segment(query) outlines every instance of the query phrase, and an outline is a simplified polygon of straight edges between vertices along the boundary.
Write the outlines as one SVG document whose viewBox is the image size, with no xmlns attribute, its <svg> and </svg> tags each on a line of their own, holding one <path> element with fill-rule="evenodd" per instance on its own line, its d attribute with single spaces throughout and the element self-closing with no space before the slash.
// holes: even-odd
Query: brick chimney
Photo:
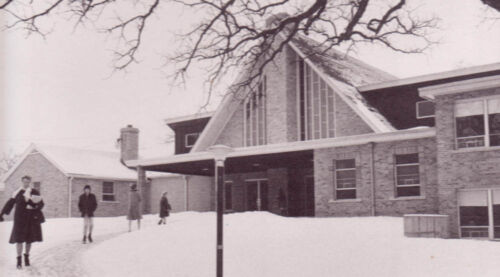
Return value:
<svg viewBox="0 0 500 277">
<path fill-rule="evenodd" d="M 121 129 L 120 141 L 121 157 L 122 161 L 134 160 L 138 159 L 138 153 L 139 133 L 139 129 L 134 127 L 131 125 L 127 125 L 126 127 Z"/>
</svg>

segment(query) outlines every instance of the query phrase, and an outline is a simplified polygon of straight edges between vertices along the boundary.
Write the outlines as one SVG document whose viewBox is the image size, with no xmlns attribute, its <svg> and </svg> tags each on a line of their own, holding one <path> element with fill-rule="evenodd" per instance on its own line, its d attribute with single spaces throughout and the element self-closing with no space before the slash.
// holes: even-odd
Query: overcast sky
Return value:
<svg viewBox="0 0 500 277">
<path fill-rule="evenodd" d="M 169 130 L 162 121 L 166 118 L 197 112 L 205 100 L 201 73 L 191 75 L 185 88 L 170 86 L 165 76 L 164 60 L 161 55 L 173 50 L 171 46 L 174 39 L 171 32 L 179 29 L 187 20 L 181 10 L 162 10 L 151 24 L 145 38 L 146 43 L 140 53 L 141 63 L 130 67 L 127 73 L 112 73 L 112 55 L 113 41 L 101 34 L 97 34 L 92 28 L 79 28 L 75 33 L 69 24 L 57 24 L 46 40 L 33 36 L 26 38 L 23 33 L 11 31 L 0 33 L 0 152 L 12 151 L 21 152 L 32 142 L 73 146 L 92 149 L 114 149 L 114 143 L 119 134 L 119 129 L 129 123 L 140 128 L 140 141 L 141 155 L 156 156 L 169 153 L 173 150 L 163 144 Z M 365 46 L 353 54 L 364 61 L 399 77 L 407 77 L 477 65 L 500 62 L 500 22 L 484 21 L 485 9 L 480 0 L 453 0 L 423 1 L 419 9 L 423 13 L 433 13 L 441 19 L 440 30 L 436 30 L 434 36 L 439 37 L 441 43 L 424 54 L 408 55 L 395 53 L 381 47 Z M 211 107 L 215 107 L 220 98 L 214 97 Z"/>
</svg>

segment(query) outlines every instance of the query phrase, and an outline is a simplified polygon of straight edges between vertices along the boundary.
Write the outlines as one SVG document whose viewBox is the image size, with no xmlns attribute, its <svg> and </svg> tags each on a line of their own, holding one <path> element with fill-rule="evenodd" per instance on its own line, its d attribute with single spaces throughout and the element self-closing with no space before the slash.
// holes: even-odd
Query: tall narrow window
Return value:
<svg viewBox="0 0 500 277">
<path fill-rule="evenodd" d="M 102 201 L 107 201 L 111 202 L 115 201 L 115 197 L 114 184 L 113 182 L 103 182 L 102 191 Z"/>
<path fill-rule="evenodd" d="M 411 154 L 406 154 L 396 155 L 395 157 L 396 165 L 395 163 L 396 187 L 396 196 L 399 197 L 416 196 L 420 196 L 420 183 L 419 162 L 418 153 Z"/>
<path fill-rule="evenodd" d="M 244 106 L 244 123 L 245 141 L 245 145 L 248 146 L 262 145 L 266 144 L 266 77 L 264 76 L 261 81 L 258 85 L 255 91 L 251 92 L 245 101 Z"/>
<path fill-rule="evenodd" d="M 355 159 L 347 159 L 343 160 L 335 160 L 335 196 L 337 200 L 346 199 L 356 199 L 356 174 Z"/>
<path fill-rule="evenodd" d="M 298 93 L 297 95 L 299 103 L 298 107 L 299 119 L 298 125 L 299 127 L 300 140 L 306 140 L 335 137 L 334 114 L 334 93 L 330 86 L 303 60 L 299 60 L 297 66 L 298 82 Z"/>
</svg>

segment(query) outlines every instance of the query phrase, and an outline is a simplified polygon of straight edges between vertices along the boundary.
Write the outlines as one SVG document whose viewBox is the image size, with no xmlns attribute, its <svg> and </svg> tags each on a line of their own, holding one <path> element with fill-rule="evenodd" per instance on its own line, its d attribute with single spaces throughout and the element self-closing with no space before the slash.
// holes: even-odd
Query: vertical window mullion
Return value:
<svg viewBox="0 0 500 277">
<path fill-rule="evenodd" d="M 485 138 L 485 146 L 488 147 L 490 146 L 489 129 L 489 114 L 487 100 L 483 100 L 483 106 L 484 114 L 483 112 L 484 120 Z"/>
<path fill-rule="evenodd" d="M 310 75 L 310 83 L 311 101 L 311 122 L 312 126 L 311 131 L 311 138 L 314 139 L 315 137 L 316 130 L 315 113 L 315 107 L 314 88 L 314 82 L 313 71 L 310 67 L 309 71 Z"/>
<path fill-rule="evenodd" d="M 304 108 L 305 118 L 304 122 L 305 122 L 304 126 L 305 130 L 304 129 L 305 135 L 305 139 L 307 140 L 311 139 L 309 137 L 309 114 L 308 110 L 309 104 L 309 90 L 308 86 L 310 82 L 309 77 L 310 76 L 307 76 L 308 71 L 307 69 L 308 65 L 304 62 L 303 71 L 304 79 L 304 103 L 305 107 Z"/>
<path fill-rule="evenodd" d="M 491 189 L 489 189 L 488 188 L 487 193 L 488 217 L 488 233 L 489 239 L 493 240 L 494 238 L 494 226 L 493 207 L 493 193 Z"/>
<path fill-rule="evenodd" d="M 244 139 L 244 145 L 245 147 L 248 146 L 248 142 L 247 125 L 248 127 L 247 117 L 248 113 L 247 108 L 248 99 L 245 99 L 243 104 L 244 106 L 243 112 L 244 112 L 243 118 L 244 120 L 243 124 L 244 130 L 244 136 L 243 141 Z"/>
</svg>

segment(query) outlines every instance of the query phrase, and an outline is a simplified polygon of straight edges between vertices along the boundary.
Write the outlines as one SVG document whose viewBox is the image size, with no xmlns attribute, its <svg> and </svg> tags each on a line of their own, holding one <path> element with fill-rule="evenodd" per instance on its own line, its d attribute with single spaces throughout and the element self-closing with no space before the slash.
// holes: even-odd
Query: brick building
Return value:
<svg viewBox="0 0 500 277">
<path fill-rule="evenodd" d="M 176 133 L 176 155 L 155 159 L 130 159 L 125 164 L 147 171 L 168 172 L 190 176 L 214 176 L 214 154 L 210 148 L 215 145 L 225 145 L 232 148 L 225 161 L 225 208 L 229 211 L 266 210 L 275 213 L 285 213 L 290 216 L 400 216 L 407 213 L 449 215 L 449 228 L 452 237 L 473 237 L 500 238 L 500 99 L 500 63 L 404 79 L 399 79 L 357 60 L 332 50 L 320 51 L 316 42 L 306 37 L 298 36 L 288 44 L 271 65 L 267 65 L 254 90 L 248 89 L 242 95 L 229 92 L 215 113 L 166 121 Z M 205 189 L 213 208 L 214 195 L 212 178 L 206 178 Z"/>
</svg>

